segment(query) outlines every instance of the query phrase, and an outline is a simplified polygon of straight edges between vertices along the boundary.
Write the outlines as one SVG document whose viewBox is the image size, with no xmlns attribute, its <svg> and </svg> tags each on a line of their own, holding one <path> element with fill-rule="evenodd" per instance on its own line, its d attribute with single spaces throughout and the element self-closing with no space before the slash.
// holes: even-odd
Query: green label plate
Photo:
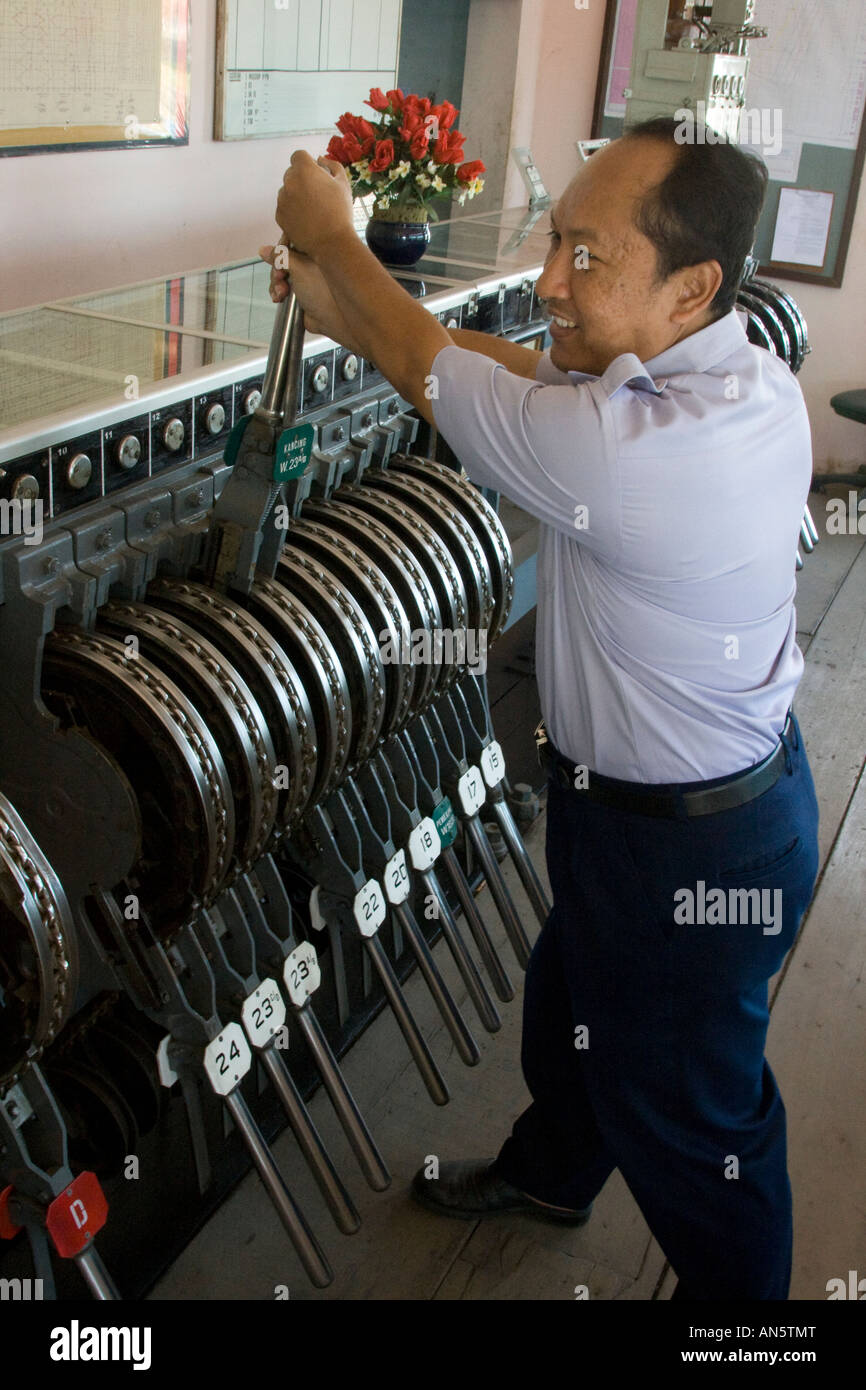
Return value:
<svg viewBox="0 0 866 1390">
<path fill-rule="evenodd" d="M 450 846 L 457 836 L 457 822 L 450 799 L 446 797 L 440 803 L 433 812 L 433 818 L 443 848 Z"/>
<path fill-rule="evenodd" d="M 308 424 L 301 424 L 285 429 L 278 438 L 273 472 L 272 476 L 274 480 L 280 482 L 301 476 L 305 471 L 310 460 L 315 436 L 314 426 Z"/>
</svg>

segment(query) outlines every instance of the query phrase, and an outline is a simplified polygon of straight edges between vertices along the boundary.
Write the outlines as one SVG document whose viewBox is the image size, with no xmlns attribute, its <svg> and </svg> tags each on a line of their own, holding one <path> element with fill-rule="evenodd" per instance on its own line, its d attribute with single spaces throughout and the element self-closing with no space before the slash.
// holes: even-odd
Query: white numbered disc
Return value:
<svg viewBox="0 0 866 1390">
<path fill-rule="evenodd" d="M 321 981 L 321 974 L 315 949 L 311 943 L 303 942 L 288 955 L 284 963 L 283 978 L 292 1003 L 297 1007 L 301 1007 L 309 996 L 318 988 Z"/>
<path fill-rule="evenodd" d="M 409 854 L 412 866 L 417 871 L 422 872 L 430 868 L 437 858 L 441 849 L 441 842 L 434 821 L 429 817 L 425 817 L 411 832 L 408 843 Z"/>
<path fill-rule="evenodd" d="M 316 885 L 311 892 L 309 902 L 309 907 L 312 927 L 317 931 L 321 931 L 326 929 L 327 924 L 320 910 L 319 903 L 320 885 Z"/>
<path fill-rule="evenodd" d="M 261 1050 L 282 1029 L 286 1018 L 286 1006 L 276 981 L 268 977 L 245 999 L 241 1012 L 242 1021 L 248 1037 L 254 1047 Z"/>
<path fill-rule="evenodd" d="M 379 884 L 373 879 L 369 879 L 355 896 L 353 907 L 354 916 L 362 935 L 373 936 L 385 919 L 387 908 L 384 894 Z"/>
<path fill-rule="evenodd" d="M 237 1086 L 251 1066 L 252 1054 L 242 1028 L 237 1022 L 229 1022 L 220 1034 L 206 1046 L 203 1058 L 205 1071 L 215 1092 L 220 1095 L 227 1095 Z"/>
<path fill-rule="evenodd" d="M 398 905 L 407 899 L 411 890 L 405 851 L 401 849 L 387 862 L 384 873 L 384 882 L 388 901 L 393 905 Z"/>
<path fill-rule="evenodd" d="M 458 781 L 458 792 L 464 814 L 469 815 L 476 813 L 484 803 L 486 794 L 483 779 L 478 767 L 470 767 Z"/>
<path fill-rule="evenodd" d="M 501 782 L 505 775 L 505 766 L 504 757 L 500 746 L 497 741 L 493 740 L 483 750 L 480 757 L 480 763 L 483 775 L 487 786 L 493 788 Z"/>
</svg>

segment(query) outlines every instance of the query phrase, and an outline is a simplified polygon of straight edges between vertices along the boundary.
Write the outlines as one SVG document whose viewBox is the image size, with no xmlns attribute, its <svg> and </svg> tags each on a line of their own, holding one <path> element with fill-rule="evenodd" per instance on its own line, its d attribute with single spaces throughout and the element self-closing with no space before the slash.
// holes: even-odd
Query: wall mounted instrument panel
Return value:
<svg viewBox="0 0 866 1390">
<path fill-rule="evenodd" d="M 487 649 L 507 624 L 516 589 L 512 548 L 499 516 L 444 451 L 430 459 L 427 430 L 372 364 L 304 329 L 295 307 L 270 304 L 267 266 L 245 262 L 0 316 L 0 1155 L 0 1273 L 10 1290 L 39 1277 L 46 1298 L 141 1296 L 250 1164 L 257 1170 L 284 1230 L 296 1288 L 329 1284 L 328 1247 L 360 1224 L 351 1191 L 360 1178 L 382 1191 L 389 1169 L 342 1075 L 339 1059 L 380 1009 L 390 1007 L 432 1102 L 447 1102 L 447 1085 L 401 989 L 416 964 L 464 1063 L 480 1059 L 474 1030 L 495 1031 L 529 952 L 528 924 L 548 908 L 508 807 L 503 755 L 490 724 L 483 673 Z M 444 223 L 405 286 L 446 323 L 527 338 L 544 330 L 533 287 L 544 253 L 532 228 L 510 213 Z M 288 1120 L 322 1197 L 314 1212 L 301 1209 L 269 1143 Z M 321 1083 L 347 1135 L 355 1168 L 338 1172 L 305 1104 Z M 466 987 L 469 1005 L 458 1009 L 429 949 L 441 934 Z M 506 929 L 508 951 L 495 948 L 474 901 L 483 878 Z M 508 891 L 485 825 L 492 822 L 521 879 L 517 900 Z"/>
</svg>

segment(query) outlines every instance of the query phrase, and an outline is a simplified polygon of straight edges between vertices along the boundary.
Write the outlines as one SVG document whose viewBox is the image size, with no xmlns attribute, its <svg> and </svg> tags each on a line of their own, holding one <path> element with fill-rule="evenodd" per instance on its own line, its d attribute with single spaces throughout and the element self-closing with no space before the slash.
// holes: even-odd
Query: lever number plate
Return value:
<svg viewBox="0 0 866 1390">
<path fill-rule="evenodd" d="M 262 981 L 256 989 L 245 1000 L 241 1010 L 241 1018 L 248 1037 L 253 1046 L 259 1049 L 264 1048 L 268 1043 L 284 1026 L 286 1015 L 286 1006 L 275 980 L 269 978 Z"/>
<path fill-rule="evenodd" d="M 237 1086 L 251 1066 L 252 1054 L 242 1028 L 238 1023 L 229 1022 L 220 1034 L 209 1043 L 205 1049 L 203 1059 L 205 1071 L 214 1090 L 219 1095 L 227 1095 Z"/>
<path fill-rule="evenodd" d="M 464 813 L 468 816 L 475 814 L 484 803 L 486 794 L 483 779 L 478 767 L 471 767 L 461 777 L 458 782 L 458 792 Z"/>
<path fill-rule="evenodd" d="M 283 971 L 283 978 L 292 1003 L 297 1007 L 302 1007 L 309 996 L 315 992 L 321 981 L 321 974 L 316 951 L 311 942 L 302 942 L 286 958 Z"/>
<path fill-rule="evenodd" d="M 430 817 L 424 817 L 411 833 L 408 842 L 409 856 L 413 867 L 416 871 L 423 872 L 434 864 L 440 852 L 441 844 L 435 823 Z"/>
<path fill-rule="evenodd" d="M 379 884 L 373 879 L 369 879 L 354 897 L 353 913 L 362 935 L 373 936 L 385 919 L 387 909 L 384 894 Z"/>
<path fill-rule="evenodd" d="M 480 756 L 480 764 L 484 779 L 488 787 L 492 788 L 502 781 L 505 775 L 505 763 L 501 748 L 497 741 L 493 740 L 483 750 Z"/>
<path fill-rule="evenodd" d="M 315 434 L 314 427 L 309 424 L 300 424 L 283 430 L 278 439 L 272 476 L 275 481 L 280 482 L 297 477 L 304 473 L 310 460 Z"/>
<path fill-rule="evenodd" d="M 385 891 L 389 902 L 396 906 L 406 900 L 410 892 L 410 883 L 405 851 L 401 849 L 386 864 L 384 874 Z"/>
</svg>

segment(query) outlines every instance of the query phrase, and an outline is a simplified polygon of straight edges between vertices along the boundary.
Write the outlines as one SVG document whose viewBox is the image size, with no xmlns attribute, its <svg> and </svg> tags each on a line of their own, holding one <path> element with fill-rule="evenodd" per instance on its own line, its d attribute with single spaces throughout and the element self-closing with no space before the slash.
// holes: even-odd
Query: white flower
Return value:
<svg viewBox="0 0 866 1390">
<path fill-rule="evenodd" d="M 473 197 L 480 193 L 484 186 L 484 180 L 479 177 L 475 177 L 470 183 L 468 190 L 469 196 Z"/>
<path fill-rule="evenodd" d="M 432 186 L 437 192 L 441 192 L 446 188 L 446 184 L 438 174 L 432 181 Z"/>
<path fill-rule="evenodd" d="M 388 181 L 392 182 L 398 178 L 403 177 L 410 172 L 411 166 L 409 162 L 405 160 L 393 167 L 388 172 Z"/>
<path fill-rule="evenodd" d="M 365 180 L 368 178 L 370 170 L 370 161 L 365 159 L 354 163 L 350 166 L 356 171 L 358 177 Z"/>
<path fill-rule="evenodd" d="M 458 196 L 458 202 L 461 206 L 466 200 L 467 196 L 467 192 L 465 191 Z"/>
<path fill-rule="evenodd" d="M 416 185 L 422 188 L 426 188 L 431 185 L 432 181 L 425 173 L 420 173 L 415 175 L 415 181 Z"/>
<path fill-rule="evenodd" d="M 376 200 L 376 206 L 383 210 L 387 209 L 390 205 L 391 199 L 388 194 L 384 194 Z"/>
<path fill-rule="evenodd" d="M 428 172 L 432 175 L 436 174 L 438 170 L 438 164 L 432 159 L 428 161 L 427 168 Z"/>
</svg>

